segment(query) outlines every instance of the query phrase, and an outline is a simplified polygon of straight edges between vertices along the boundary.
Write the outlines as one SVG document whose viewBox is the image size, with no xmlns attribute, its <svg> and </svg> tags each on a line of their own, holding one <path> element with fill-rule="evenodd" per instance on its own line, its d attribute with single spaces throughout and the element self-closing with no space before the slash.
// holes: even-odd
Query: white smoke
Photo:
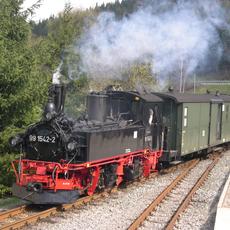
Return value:
<svg viewBox="0 0 230 230">
<path fill-rule="evenodd" d="M 63 64 L 63 60 L 62 60 L 57 68 L 53 74 L 52 79 L 52 83 L 55 84 L 60 84 L 61 76 L 62 76 L 61 73 L 61 68 Z"/>
<path fill-rule="evenodd" d="M 91 77 L 98 76 L 104 76 L 121 78 L 122 71 L 132 64 L 137 62 L 146 63 L 151 63 L 152 67 L 152 71 L 160 77 L 166 76 L 179 71 L 182 64 L 186 75 L 190 75 L 198 71 L 203 71 L 211 66 L 213 68 L 217 67 L 220 60 L 223 54 L 223 46 L 217 30 L 228 27 L 225 21 L 225 12 L 217 0 L 196 0 L 192 1 L 184 0 L 179 0 L 176 4 L 169 0 L 167 1 L 152 0 L 147 6 L 120 20 L 117 20 L 114 14 L 106 12 L 99 15 L 95 24 L 85 32 L 80 41 L 76 46 L 77 52 L 80 53 L 82 64 L 82 71 L 87 72 Z"/>
</svg>

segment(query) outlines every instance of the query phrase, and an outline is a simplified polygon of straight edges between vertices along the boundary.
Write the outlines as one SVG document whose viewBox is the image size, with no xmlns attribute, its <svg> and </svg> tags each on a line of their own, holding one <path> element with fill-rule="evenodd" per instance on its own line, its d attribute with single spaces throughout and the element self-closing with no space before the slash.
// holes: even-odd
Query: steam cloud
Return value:
<svg viewBox="0 0 230 230">
<path fill-rule="evenodd" d="M 121 72 L 133 63 L 139 62 L 144 63 L 151 63 L 152 68 L 152 72 L 162 79 L 166 76 L 176 72 L 179 76 L 180 67 L 183 62 L 184 73 L 188 76 L 196 72 L 201 72 L 206 70 L 211 67 L 216 69 L 223 54 L 223 46 L 218 31 L 223 28 L 226 29 L 228 25 L 225 20 L 225 13 L 218 0 L 195 0 L 191 1 L 185 0 L 172 1 L 168 0 L 152 0 L 145 6 L 140 7 L 136 12 L 120 20 L 116 19 L 114 14 L 106 12 L 99 15 L 94 26 L 87 30 L 76 47 L 78 53 L 80 53 L 82 63 L 81 70 L 88 73 L 92 77 L 96 76 L 121 78 Z"/>
<path fill-rule="evenodd" d="M 60 84 L 60 80 L 62 76 L 61 74 L 61 70 L 63 63 L 63 61 L 61 61 L 61 62 L 53 74 L 52 79 L 52 83 L 55 84 Z"/>
</svg>

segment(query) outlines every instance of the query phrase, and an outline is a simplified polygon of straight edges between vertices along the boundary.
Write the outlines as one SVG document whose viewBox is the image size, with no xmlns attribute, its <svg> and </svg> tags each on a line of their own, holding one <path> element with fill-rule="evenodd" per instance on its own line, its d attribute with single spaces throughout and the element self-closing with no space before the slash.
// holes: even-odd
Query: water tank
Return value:
<svg viewBox="0 0 230 230">
<path fill-rule="evenodd" d="M 91 94 L 87 96 L 87 105 L 88 119 L 90 120 L 94 120 L 103 122 L 105 121 L 107 116 L 108 116 L 109 107 L 108 106 L 109 98 L 107 95 L 101 94 Z"/>
</svg>

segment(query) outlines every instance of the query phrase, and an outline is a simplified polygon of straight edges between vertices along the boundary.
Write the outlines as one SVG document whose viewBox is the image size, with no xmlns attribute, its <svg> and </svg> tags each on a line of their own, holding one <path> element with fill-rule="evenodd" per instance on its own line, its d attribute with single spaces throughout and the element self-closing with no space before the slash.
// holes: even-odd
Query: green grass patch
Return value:
<svg viewBox="0 0 230 230">
<path fill-rule="evenodd" d="M 198 93 L 206 93 L 207 91 L 207 90 L 214 94 L 217 92 L 215 91 L 219 91 L 221 95 L 222 94 L 229 94 L 230 96 L 230 85 L 209 85 L 207 86 L 203 86 L 199 87 L 196 91 Z"/>
<path fill-rule="evenodd" d="M 0 209 L 8 209 L 16 207 L 26 203 L 26 202 L 15 197 L 12 197 L 8 198 L 0 199 Z"/>
</svg>

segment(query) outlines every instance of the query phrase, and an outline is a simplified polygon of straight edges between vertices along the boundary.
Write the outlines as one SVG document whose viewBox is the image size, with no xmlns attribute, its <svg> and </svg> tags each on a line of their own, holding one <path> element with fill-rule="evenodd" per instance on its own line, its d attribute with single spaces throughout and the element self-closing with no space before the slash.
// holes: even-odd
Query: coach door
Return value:
<svg viewBox="0 0 230 230">
<path fill-rule="evenodd" d="M 218 104 L 218 108 L 216 109 L 218 109 L 217 113 L 216 128 L 216 140 L 221 140 L 222 123 L 222 104 Z"/>
<path fill-rule="evenodd" d="M 221 140 L 222 122 L 222 103 L 211 103 L 210 106 L 210 124 L 209 141 L 209 145 L 214 145 L 220 142 Z"/>
</svg>

